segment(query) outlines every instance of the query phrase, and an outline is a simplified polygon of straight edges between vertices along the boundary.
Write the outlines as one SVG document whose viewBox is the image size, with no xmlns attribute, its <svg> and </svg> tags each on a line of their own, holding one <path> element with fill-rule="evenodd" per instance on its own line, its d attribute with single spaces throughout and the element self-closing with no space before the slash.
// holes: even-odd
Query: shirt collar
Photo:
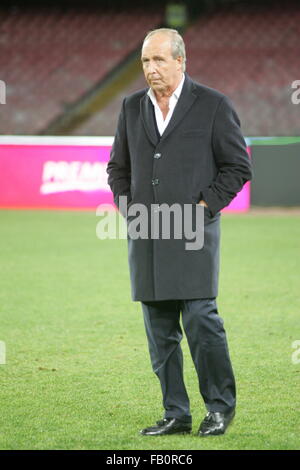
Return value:
<svg viewBox="0 0 300 470">
<path fill-rule="evenodd" d="M 183 86 L 185 78 L 185 76 L 186 75 L 182 74 L 182 78 L 178 86 L 174 91 L 170 97 L 170 99 L 174 97 L 178 100 L 182 91 Z M 147 93 L 153 103 L 153 104 L 157 104 L 157 102 L 155 94 L 151 88 L 150 87 Z"/>
</svg>

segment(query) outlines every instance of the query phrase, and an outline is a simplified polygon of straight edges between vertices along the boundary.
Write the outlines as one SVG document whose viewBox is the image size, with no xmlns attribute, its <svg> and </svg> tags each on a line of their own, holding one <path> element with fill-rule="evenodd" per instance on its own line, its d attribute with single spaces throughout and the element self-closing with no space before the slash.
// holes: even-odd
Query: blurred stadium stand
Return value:
<svg viewBox="0 0 300 470">
<path fill-rule="evenodd" d="M 139 45 L 146 31 L 155 28 L 160 22 L 163 12 L 145 11 L 140 8 L 119 11 L 110 7 L 100 11 L 92 9 L 79 9 L 71 6 L 65 10 L 58 7 L 37 8 L 14 8 L 0 12 L 0 42 L 2 52 L 0 56 L 0 77 L 7 85 L 7 106 L 1 108 L 1 122 L 0 133 L 5 134 L 33 134 L 41 132 L 56 117 L 60 115 L 73 103 L 98 84 Z"/>
<path fill-rule="evenodd" d="M 141 70 L 139 57 L 141 41 L 148 31 L 165 22 L 164 13 L 168 2 L 153 2 L 151 7 L 134 2 L 128 7 L 125 2 L 117 2 L 117 8 L 103 3 L 101 9 L 92 7 L 80 8 L 70 1 L 67 7 L 57 6 L 41 9 L 37 6 L 27 9 L 20 7 L 0 8 L 0 79 L 5 81 L 7 88 L 7 105 L 0 107 L 0 134 L 59 134 L 82 135 L 113 135 L 123 98 L 130 93 L 146 86 Z M 207 1 L 188 2 L 190 21 L 184 35 L 187 48 L 187 71 L 193 78 L 206 85 L 220 90 L 232 99 L 240 116 L 244 134 L 249 136 L 288 135 L 299 135 L 300 107 L 291 103 L 292 82 L 300 78 L 300 4 L 294 1 L 276 2 Z"/>
<path fill-rule="evenodd" d="M 188 69 L 191 76 L 210 87 L 216 88 L 232 98 L 238 110 L 246 135 L 299 135 L 300 108 L 291 103 L 291 83 L 300 77 L 300 4 L 296 9 L 286 1 L 271 7 L 260 7 L 248 5 L 232 9 L 223 8 L 210 14 L 204 15 L 186 32 L 185 39 L 187 45 Z"/>
</svg>

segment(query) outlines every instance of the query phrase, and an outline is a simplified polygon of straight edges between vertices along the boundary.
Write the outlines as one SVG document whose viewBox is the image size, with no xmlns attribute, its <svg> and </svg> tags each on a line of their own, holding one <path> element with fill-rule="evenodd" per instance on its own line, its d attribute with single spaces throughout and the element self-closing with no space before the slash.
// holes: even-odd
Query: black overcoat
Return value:
<svg viewBox="0 0 300 470">
<path fill-rule="evenodd" d="M 124 99 L 109 163 L 107 167 L 108 181 L 113 193 L 115 203 L 119 208 L 119 196 L 128 196 L 128 208 L 134 203 L 142 203 L 150 209 L 150 204 L 191 204 L 195 206 L 202 198 L 208 204 L 209 210 L 205 209 L 204 246 L 199 250 L 187 250 L 185 246 L 186 238 L 178 239 L 144 238 L 133 239 L 128 235 L 128 253 L 133 301 L 146 301 L 176 299 L 187 299 L 216 297 L 218 292 L 220 232 L 220 210 L 229 204 L 245 183 L 252 175 L 251 165 L 247 152 L 245 142 L 241 133 L 239 119 L 229 99 L 220 92 L 195 82 L 186 74 L 182 91 L 170 121 L 161 137 L 157 134 L 153 105 L 145 89 L 137 92 Z"/>
</svg>

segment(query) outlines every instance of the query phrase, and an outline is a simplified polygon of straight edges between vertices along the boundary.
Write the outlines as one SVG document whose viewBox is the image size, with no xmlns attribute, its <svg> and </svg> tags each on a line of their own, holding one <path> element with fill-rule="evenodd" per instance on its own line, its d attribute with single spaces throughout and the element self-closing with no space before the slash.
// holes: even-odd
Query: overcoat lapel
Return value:
<svg viewBox="0 0 300 470">
<path fill-rule="evenodd" d="M 193 83 L 191 79 L 186 74 L 184 83 L 180 97 L 175 107 L 173 114 L 169 123 L 161 137 L 161 141 L 167 137 L 176 127 L 181 121 L 189 110 L 192 105 L 197 97 L 197 95 L 194 91 Z M 158 141 L 157 134 L 154 119 L 153 106 L 151 101 L 149 97 L 146 93 L 141 100 L 141 115 L 144 127 L 147 134 L 151 142 L 156 146 Z"/>
<path fill-rule="evenodd" d="M 143 124 L 148 137 L 152 143 L 156 146 L 158 141 L 158 137 L 155 124 L 154 118 L 153 105 L 149 96 L 148 96 L 146 92 L 145 94 L 142 98 L 140 104 L 140 112 Z"/>
<path fill-rule="evenodd" d="M 177 104 L 176 105 L 172 116 L 168 125 L 162 135 L 161 140 L 165 139 L 176 127 L 182 120 L 191 107 L 197 97 L 197 94 L 193 92 L 193 83 L 191 79 L 186 75 L 182 91 Z"/>
</svg>

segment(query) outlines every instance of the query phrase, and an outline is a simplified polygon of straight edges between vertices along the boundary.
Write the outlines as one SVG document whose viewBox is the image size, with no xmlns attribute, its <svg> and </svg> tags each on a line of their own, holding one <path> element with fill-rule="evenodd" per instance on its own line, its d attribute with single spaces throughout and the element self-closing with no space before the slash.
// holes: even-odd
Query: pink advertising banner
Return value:
<svg viewBox="0 0 300 470">
<path fill-rule="evenodd" d="M 106 168 L 113 139 L 112 137 L 95 138 L 75 137 L 40 137 L 2 136 L 0 140 L 0 208 L 73 209 L 84 209 L 95 210 L 99 204 L 113 204 L 112 194 L 107 182 Z M 238 212 L 247 211 L 250 205 L 250 185 L 248 182 L 242 190 L 223 212 Z"/>
</svg>

